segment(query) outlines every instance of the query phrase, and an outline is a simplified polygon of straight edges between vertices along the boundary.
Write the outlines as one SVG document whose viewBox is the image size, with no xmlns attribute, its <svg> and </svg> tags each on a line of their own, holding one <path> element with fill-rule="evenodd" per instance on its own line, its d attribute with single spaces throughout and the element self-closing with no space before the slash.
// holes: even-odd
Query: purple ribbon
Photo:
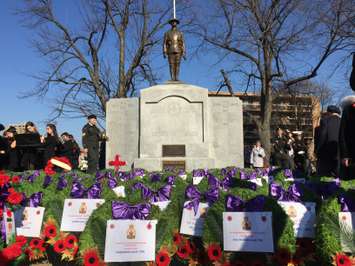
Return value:
<svg viewBox="0 0 355 266">
<path fill-rule="evenodd" d="M 198 209 L 200 201 L 204 195 L 205 200 L 207 201 L 209 205 L 211 205 L 218 200 L 219 196 L 219 188 L 217 187 L 209 189 L 208 191 L 203 194 L 202 195 L 195 185 L 190 185 L 186 188 L 185 192 L 185 196 L 189 201 L 189 202 L 185 204 L 184 208 L 189 208 L 187 209 L 193 208 L 196 216 Z"/>
<path fill-rule="evenodd" d="M 101 197 L 102 190 L 101 185 L 100 183 L 96 183 L 94 184 L 87 190 L 88 198 L 91 199 L 97 199 Z"/>
<path fill-rule="evenodd" d="M 225 199 L 225 206 L 226 210 L 231 212 L 246 211 L 263 211 L 266 198 L 264 196 L 260 195 L 248 201 L 245 201 L 238 197 L 233 195 L 227 195 Z"/>
<path fill-rule="evenodd" d="M 41 173 L 37 170 L 35 170 L 32 175 L 28 176 L 27 180 L 31 183 L 33 183 L 37 176 L 38 177 L 40 174 Z"/>
<path fill-rule="evenodd" d="M 29 206 L 32 207 L 36 207 L 40 206 L 40 205 L 42 201 L 43 196 L 43 192 L 36 192 L 38 193 L 33 193 L 29 198 Z"/>
<path fill-rule="evenodd" d="M 148 200 L 152 202 L 157 202 L 169 200 L 170 198 L 171 193 L 172 189 L 172 185 L 168 184 L 165 185 L 156 191 L 156 192 L 152 190 L 146 186 L 142 183 L 140 182 L 138 182 L 134 184 L 132 188 L 135 190 L 141 190 L 141 195 L 144 200 Z"/>
<path fill-rule="evenodd" d="M 301 201 L 301 197 L 302 195 L 300 187 L 298 183 L 295 183 L 289 186 L 287 190 L 284 190 L 281 185 L 280 185 L 276 183 L 271 183 L 270 186 L 269 190 L 270 196 L 280 201 L 292 201 L 299 202 Z"/>
<path fill-rule="evenodd" d="M 52 177 L 48 175 L 46 175 L 44 179 L 43 186 L 43 188 L 47 188 L 50 184 L 52 181 Z"/>
<path fill-rule="evenodd" d="M 220 182 L 218 178 L 212 174 L 208 174 L 208 183 L 209 187 L 214 187 L 212 188 L 218 187 L 220 186 Z"/>
<path fill-rule="evenodd" d="M 56 189 L 61 191 L 62 190 L 67 187 L 68 183 L 64 176 L 61 176 L 58 181 Z"/>
<path fill-rule="evenodd" d="M 341 211 L 344 212 L 355 212 L 355 203 L 352 199 L 345 195 L 341 195 L 343 196 L 339 196 L 338 201 L 341 205 Z"/>
<path fill-rule="evenodd" d="M 171 175 L 172 176 L 168 176 L 167 179 L 167 184 L 172 185 L 174 185 L 176 177 Z"/>
<path fill-rule="evenodd" d="M 155 183 L 153 182 L 159 182 L 161 179 L 161 175 L 158 173 L 153 173 L 151 175 L 150 173 L 150 178 L 151 182 Z"/>
<path fill-rule="evenodd" d="M 293 173 L 291 169 L 285 169 L 284 172 L 284 176 L 287 178 L 293 178 Z"/>
<path fill-rule="evenodd" d="M 200 169 L 195 169 L 194 171 L 193 169 L 192 176 L 195 177 L 203 177 L 207 175 L 208 174 L 208 170 Z"/>
<path fill-rule="evenodd" d="M 135 205 L 130 205 L 124 202 L 117 201 L 113 201 L 112 204 L 112 215 L 113 219 L 134 219 L 143 220 L 147 219 L 150 213 L 151 207 L 151 205 L 147 203 L 143 203 Z"/>
<path fill-rule="evenodd" d="M 74 181 L 72 187 L 71 192 L 70 194 L 72 198 L 83 198 L 85 193 L 85 188 L 80 182 L 76 181 Z"/>
</svg>

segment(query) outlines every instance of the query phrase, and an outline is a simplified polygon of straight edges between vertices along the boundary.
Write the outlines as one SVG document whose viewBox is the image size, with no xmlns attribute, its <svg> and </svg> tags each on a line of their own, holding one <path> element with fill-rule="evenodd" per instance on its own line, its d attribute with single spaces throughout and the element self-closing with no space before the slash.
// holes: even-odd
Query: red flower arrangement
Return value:
<svg viewBox="0 0 355 266">
<path fill-rule="evenodd" d="M 23 236 L 16 236 L 15 240 L 17 244 L 18 243 L 21 247 L 24 246 L 27 242 L 27 238 Z"/>
<path fill-rule="evenodd" d="M 83 253 L 84 266 L 99 266 L 100 264 L 100 259 L 97 250 L 93 249 L 88 249 L 90 250 L 85 251 L 84 255 Z"/>
<path fill-rule="evenodd" d="M 333 264 L 337 266 L 350 266 L 354 265 L 352 263 L 352 259 L 345 254 L 343 253 L 337 253 L 333 258 Z"/>
<path fill-rule="evenodd" d="M 41 239 L 37 238 L 33 238 L 30 242 L 29 245 L 31 249 L 39 249 L 43 251 L 44 251 L 44 246 L 43 248 L 44 241 Z"/>
<path fill-rule="evenodd" d="M 171 259 L 167 251 L 165 250 L 161 250 L 161 252 L 160 250 L 156 256 L 156 265 L 159 266 L 168 266 L 170 264 L 171 260 Z"/>
<path fill-rule="evenodd" d="M 221 247 L 217 244 L 210 244 L 207 248 L 207 254 L 209 259 L 214 262 L 214 261 L 218 261 L 220 260 L 222 256 L 222 252 Z"/>
<path fill-rule="evenodd" d="M 1 251 L 0 258 L 3 261 L 7 261 L 9 262 L 14 260 L 19 257 L 22 253 L 21 245 L 19 243 L 15 243 L 5 248 Z"/>
<path fill-rule="evenodd" d="M 0 176 L 0 186 L 1 188 L 8 184 L 8 183 L 10 179 L 10 177 L 6 175 L 2 174 Z"/>
<path fill-rule="evenodd" d="M 22 193 L 17 192 L 12 190 L 8 196 L 7 199 L 8 202 L 13 205 L 16 205 L 22 202 L 23 198 L 23 197 Z M 10 189 L 9 190 L 10 192 Z"/>
</svg>

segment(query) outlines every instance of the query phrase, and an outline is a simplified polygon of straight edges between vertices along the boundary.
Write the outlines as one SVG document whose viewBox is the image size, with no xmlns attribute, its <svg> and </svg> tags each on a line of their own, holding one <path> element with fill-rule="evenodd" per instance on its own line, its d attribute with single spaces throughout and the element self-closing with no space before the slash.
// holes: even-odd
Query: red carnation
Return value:
<svg viewBox="0 0 355 266">
<path fill-rule="evenodd" d="M 77 239 L 75 235 L 68 235 L 64 240 L 64 244 L 65 248 L 71 249 L 74 248 L 75 244 L 76 242 L 77 244 Z"/>
<path fill-rule="evenodd" d="M 11 210 L 7 209 L 6 212 L 7 217 L 12 217 L 12 213 Z"/>
<path fill-rule="evenodd" d="M 2 219 L 3 215 L 3 209 L 0 208 L 0 219 Z"/>
<path fill-rule="evenodd" d="M 57 253 L 62 253 L 65 249 L 64 241 L 61 239 L 60 239 L 56 241 L 54 245 L 54 251 Z"/>
<path fill-rule="evenodd" d="M 191 252 L 189 251 L 191 251 L 189 246 L 188 245 L 184 245 L 180 247 L 179 247 L 176 253 L 181 259 L 186 259 L 190 256 Z"/>
<path fill-rule="evenodd" d="M 159 266 L 168 266 L 170 264 L 171 260 L 170 256 L 169 255 L 166 251 L 160 251 L 156 256 L 156 265 Z"/>
<path fill-rule="evenodd" d="M 96 250 L 92 249 L 86 251 L 83 256 L 84 262 L 84 266 L 99 266 L 100 264 L 99 256 L 98 255 Z"/>
<path fill-rule="evenodd" d="M 342 253 L 337 253 L 335 256 L 335 262 L 337 266 L 352 266 L 352 263 L 350 258 L 346 255 Z"/>
<path fill-rule="evenodd" d="M 221 258 L 222 254 L 221 247 L 217 244 L 212 244 L 208 246 L 207 251 L 208 256 L 211 261 L 217 261 Z"/>
<path fill-rule="evenodd" d="M 16 236 L 16 241 L 15 239 L 16 243 L 17 243 L 21 245 L 21 247 L 27 243 L 27 238 L 23 236 Z"/>
<path fill-rule="evenodd" d="M 23 197 L 22 193 L 17 192 L 15 191 L 16 192 L 11 192 L 8 197 L 7 200 L 9 203 L 15 205 L 21 203 L 23 199 Z"/>
<path fill-rule="evenodd" d="M 46 238 L 52 238 L 56 237 L 57 233 L 57 229 L 55 225 L 49 224 L 50 225 L 46 225 L 44 229 L 44 234 Z"/>
<path fill-rule="evenodd" d="M 14 260 L 22 254 L 22 250 L 20 245 L 16 243 L 15 243 L 10 246 L 7 247 L 2 250 L 1 255 L 0 257 L 8 261 L 12 261 Z"/>
<path fill-rule="evenodd" d="M 18 176 L 13 176 L 12 179 L 12 183 L 14 184 L 18 184 L 20 181 L 20 177 Z"/>
<path fill-rule="evenodd" d="M 10 177 L 6 175 L 0 175 L 0 187 L 2 187 L 8 183 L 10 179 Z"/>
</svg>

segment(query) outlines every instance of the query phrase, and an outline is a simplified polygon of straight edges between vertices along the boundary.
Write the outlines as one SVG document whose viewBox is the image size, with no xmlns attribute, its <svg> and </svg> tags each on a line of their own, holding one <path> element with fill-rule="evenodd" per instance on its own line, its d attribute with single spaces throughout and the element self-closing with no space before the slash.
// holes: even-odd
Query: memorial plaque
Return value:
<svg viewBox="0 0 355 266">
<path fill-rule="evenodd" d="M 186 150 L 185 145 L 162 145 L 162 157 L 185 157 L 186 155 Z"/>
<path fill-rule="evenodd" d="M 163 164 L 163 171 L 164 169 L 175 170 L 181 170 L 185 171 L 186 167 L 185 161 L 164 161 L 162 162 Z"/>
</svg>

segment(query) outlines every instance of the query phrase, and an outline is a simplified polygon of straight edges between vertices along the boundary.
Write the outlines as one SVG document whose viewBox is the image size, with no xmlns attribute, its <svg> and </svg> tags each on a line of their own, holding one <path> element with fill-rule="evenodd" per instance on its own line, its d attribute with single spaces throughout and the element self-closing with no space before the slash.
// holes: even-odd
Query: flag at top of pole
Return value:
<svg viewBox="0 0 355 266">
<path fill-rule="evenodd" d="M 176 19 L 176 9 L 175 0 L 173 0 L 173 18 Z"/>
</svg>

